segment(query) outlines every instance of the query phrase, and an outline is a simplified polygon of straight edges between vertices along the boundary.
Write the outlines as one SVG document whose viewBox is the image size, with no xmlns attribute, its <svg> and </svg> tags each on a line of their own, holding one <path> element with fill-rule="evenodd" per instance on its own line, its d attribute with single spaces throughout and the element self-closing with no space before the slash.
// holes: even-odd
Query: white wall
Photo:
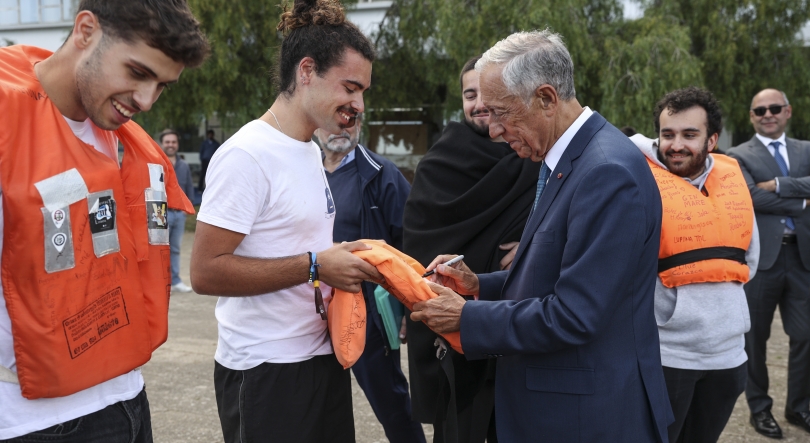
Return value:
<svg viewBox="0 0 810 443">
<path fill-rule="evenodd" d="M 351 6 L 347 7 L 347 18 L 353 23 L 362 31 L 367 35 L 371 35 L 377 32 L 386 12 L 393 2 L 386 0 L 381 1 L 361 1 Z"/>
<path fill-rule="evenodd" d="M 28 27 L 20 27 L 0 29 L 0 46 L 5 46 L 4 39 L 12 41 L 16 44 L 21 44 L 39 47 L 53 51 L 59 48 L 67 37 L 72 27 L 72 23 L 67 24 L 53 25 L 35 25 Z"/>
</svg>

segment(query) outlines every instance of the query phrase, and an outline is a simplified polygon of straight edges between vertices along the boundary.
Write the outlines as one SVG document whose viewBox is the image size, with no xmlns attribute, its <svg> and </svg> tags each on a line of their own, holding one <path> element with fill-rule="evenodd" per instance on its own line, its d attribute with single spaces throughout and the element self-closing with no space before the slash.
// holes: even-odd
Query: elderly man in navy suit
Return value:
<svg viewBox="0 0 810 443">
<path fill-rule="evenodd" d="M 487 355 L 497 356 L 496 415 L 498 438 L 510 442 L 667 442 L 667 425 L 673 420 L 663 376 L 653 305 L 662 212 L 661 197 L 648 165 L 627 137 L 598 114 L 579 104 L 575 97 L 572 60 L 559 35 L 546 31 L 515 33 L 492 47 L 477 64 L 483 100 L 491 115 L 490 136 L 502 136 L 521 157 L 542 162 L 535 203 L 510 271 L 475 275 L 464 265 L 440 265 L 453 255 L 438 256 L 427 269 L 437 269 L 439 284 L 430 283 L 438 298 L 416 304 L 411 319 L 424 321 L 437 333 L 461 331 L 461 344 L 468 358 Z M 477 298 L 469 301 L 456 293 Z"/>
</svg>

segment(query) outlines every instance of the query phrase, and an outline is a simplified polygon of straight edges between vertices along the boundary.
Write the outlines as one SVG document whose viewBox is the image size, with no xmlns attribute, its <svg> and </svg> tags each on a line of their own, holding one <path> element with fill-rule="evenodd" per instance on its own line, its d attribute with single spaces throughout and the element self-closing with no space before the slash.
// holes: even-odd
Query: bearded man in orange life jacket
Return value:
<svg viewBox="0 0 810 443">
<path fill-rule="evenodd" d="M 750 195 L 738 163 L 725 155 L 713 154 L 722 128 L 720 105 L 709 91 L 694 87 L 669 92 L 655 105 L 654 126 L 660 138 L 652 140 L 638 134 L 630 137 L 645 155 L 658 185 L 663 206 L 658 272 L 655 294 L 655 316 L 657 321 L 665 379 L 675 420 L 668 428 L 669 442 L 716 442 L 727 423 L 736 401 L 745 388 L 747 358 L 744 346 L 744 335 L 750 328 L 748 308 L 743 286 L 756 272 L 759 255 L 759 239 Z"/>
<path fill-rule="evenodd" d="M 168 208 L 194 212 L 177 183 L 171 163 L 153 140 L 130 118 L 150 109 L 166 86 L 177 81 L 184 68 L 200 66 L 210 49 L 185 0 L 159 1 L 133 0 L 81 0 L 69 39 L 54 53 L 31 46 L 13 46 L 0 49 L 0 114 L 5 128 L 0 136 L 0 191 L 2 195 L 2 294 L 0 309 L 0 440 L 12 442 L 38 440 L 69 442 L 152 442 L 151 423 L 143 379 L 138 368 L 149 360 L 152 351 L 166 340 L 168 300 L 170 288 L 168 229 L 164 219 Z M 118 142 L 124 146 L 123 163 L 118 162 Z"/>
</svg>

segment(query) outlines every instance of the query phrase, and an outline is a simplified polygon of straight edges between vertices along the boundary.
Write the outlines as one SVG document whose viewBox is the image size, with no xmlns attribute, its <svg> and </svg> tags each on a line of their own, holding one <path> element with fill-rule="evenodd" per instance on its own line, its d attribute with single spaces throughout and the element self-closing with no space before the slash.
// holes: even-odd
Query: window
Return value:
<svg viewBox="0 0 810 443">
<path fill-rule="evenodd" d="M 72 21 L 77 1 L 75 0 L 0 0 L 0 26 L 5 25 L 18 25 L 67 22 Z"/>
</svg>

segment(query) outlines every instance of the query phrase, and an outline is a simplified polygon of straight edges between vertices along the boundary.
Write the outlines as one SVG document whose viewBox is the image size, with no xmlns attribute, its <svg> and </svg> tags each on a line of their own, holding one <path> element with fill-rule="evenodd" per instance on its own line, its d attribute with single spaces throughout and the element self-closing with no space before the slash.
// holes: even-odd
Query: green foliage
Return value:
<svg viewBox="0 0 810 443">
<path fill-rule="evenodd" d="M 607 66 L 600 82 L 603 95 L 599 108 L 606 118 L 617 126 L 632 125 L 637 131 L 650 137 L 655 137 L 652 118 L 653 106 L 662 96 L 671 90 L 691 85 L 703 85 L 701 61 L 689 52 L 691 42 L 687 29 L 670 19 L 652 16 L 626 23 L 617 35 L 608 37 L 605 48 L 608 57 Z"/>
<path fill-rule="evenodd" d="M 500 40 L 517 31 L 550 28 L 563 35 L 574 60 L 577 90 L 581 100 L 598 101 L 602 93 L 598 80 L 601 71 L 605 37 L 614 32 L 622 13 L 618 0 L 395 0 L 375 39 L 382 58 L 374 66 L 374 89 L 370 92 L 368 101 L 374 108 L 445 104 L 451 113 L 459 108 L 461 93 L 458 77 L 460 69 L 469 58 L 482 53 Z"/>
<path fill-rule="evenodd" d="M 429 120 L 437 121 L 460 110 L 459 71 L 465 62 L 515 31 L 549 28 L 563 35 L 574 62 L 578 99 L 620 126 L 631 124 L 647 135 L 652 135 L 651 111 L 656 101 L 667 91 L 691 85 L 706 86 L 719 97 L 736 144 L 752 135 L 747 112 L 753 95 L 766 86 L 785 90 L 795 110 L 790 131 L 792 135 L 810 140 L 810 95 L 804 94 L 810 87 L 808 50 L 799 37 L 800 28 L 810 19 L 810 0 L 641 0 L 646 9 L 643 19 L 624 21 L 620 0 L 395 0 L 374 38 L 381 58 L 374 63 L 372 88 L 366 95 L 366 108 L 382 109 L 423 107 Z M 198 124 L 202 118 L 216 112 L 226 126 L 236 127 L 262 114 L 275 97 L 272 75 L 281 39 L 275 28 L 281 11 L 276 0 L 188 0 L 212 44 L 213 56 L 202 68 L 184 72 L 179 83 L 164 93 L 151 111 L 138 118 L 150 130 Z"/>
<path fill-rule="evenodd" d="M 655 16 L 675 21 L 687 29 L 691 40 L 690 52 L 701 60 L 705 84 L 722 102 L 726 125 L 734 134 L 734 144 L 740 143 L 753 135 L 748 112 L 752 98 L 760 90 L 771 87 L 783 90 L 788 96 L 795 110 L 803 110 L 793 114 L 791 128 L 793 135 L 806 139 L 810 137 L 810 97 L 806 93 L 810 84 L 808 53 L 799 36 L 800 29 L 810 20 L 810 2 L 803 0 L 659 0 L 647 3 L 646 16 Z"/>
<path fill-rule="evenodd" d="M 263 114 L 276 95 L 272 73 L 275 66 L 281 39 L 276 29 L 281 11 L 278 2 L 262 0 L 188 0 L 195 16 L 199 19 L 212 47 L 211 57 L 201 68 L 184 71 L 179 82 L 163 93 L 150 112 L 140 115 L 139 120 L 147 129 L 153 132 L 169 126 L 191 126 L 199 124 L 202 118 L 217 113 L 224 126 L 237 127 Z"/>
</svg>

